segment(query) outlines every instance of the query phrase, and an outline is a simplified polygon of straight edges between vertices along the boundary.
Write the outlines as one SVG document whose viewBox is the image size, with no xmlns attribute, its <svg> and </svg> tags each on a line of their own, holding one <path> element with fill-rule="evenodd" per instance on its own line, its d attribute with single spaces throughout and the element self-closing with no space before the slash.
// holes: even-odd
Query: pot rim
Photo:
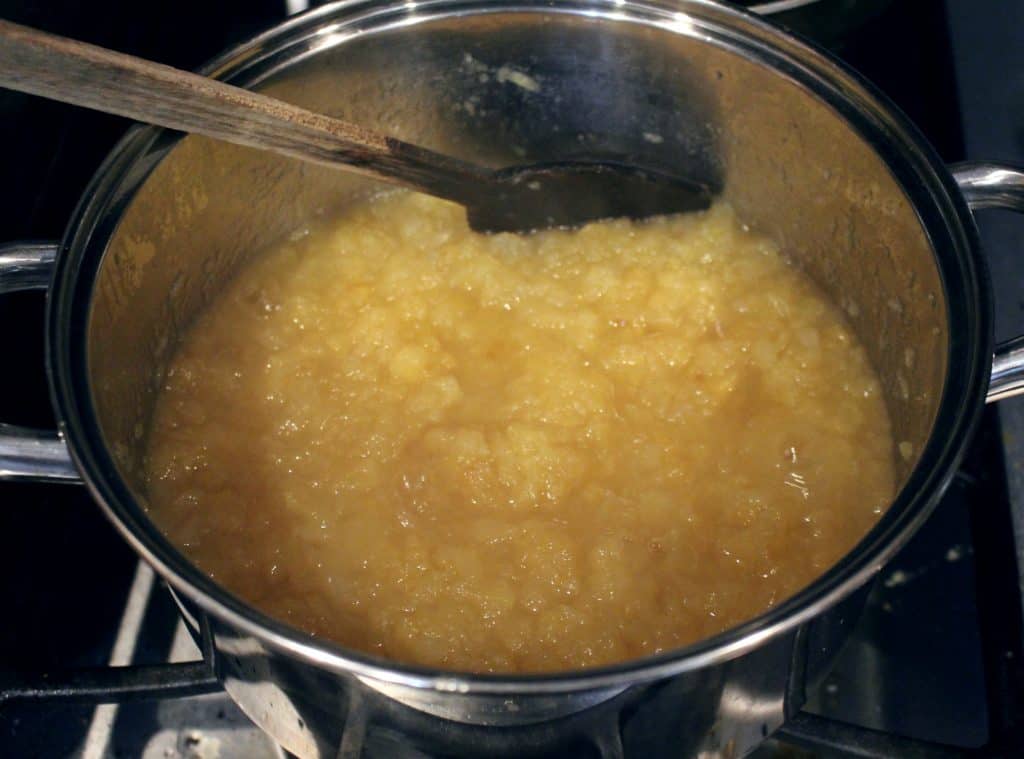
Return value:
<svg viewBox="0 0 1024 759">
<path fill-rule="evenodd" d="M 885 514 L 858 544 L 818 579 L 792 597 L 747 622 L 679 649 L 608 666 L 542 674 L 498 675 L 439 670 L 389 661 L 314 637 L 266 615 L 225 590 L 189 562 L 147 516 L 118 473 L 100 433 L 89 382 L 86 337 L 93 284 L 108 241 L 134 191 L 179 137 L 154 127 L 136 126 L 118 143 L 93 177 L 67 227 L 48 297 L 46 333 L 47 368 L 59 429 L 91 494 L 133 548 L 173 586 L 213 616 L 281 652 L 329 670 L 393 684 L 457 694 L 522 695 L 616 688 L 664 678 L 729 660 L 818 615 L 867 581 L 905 542 L 930 513 L 951 480 L 979 418 L 987 388 L 992 349 L 991 294 L 972 217 L 949 172 L 914 126 L 875 88 L 835 58 L 746 11 L 707 0 L 533 0 L 428 0 L 424 2 L 343 0 L 294 17 L 211 60 L 199 72 L 250 87 L 288 64 L 352 37 L 465 15 L 500 13 L 566 14 L 651 26 L 718 45 L 767 66 L 828 104 L 878 152 L 911 202 L 932 245 L 946 297 L 948 329 L 947 373 L 932 432 L 915 468 Z"/>
</svg>

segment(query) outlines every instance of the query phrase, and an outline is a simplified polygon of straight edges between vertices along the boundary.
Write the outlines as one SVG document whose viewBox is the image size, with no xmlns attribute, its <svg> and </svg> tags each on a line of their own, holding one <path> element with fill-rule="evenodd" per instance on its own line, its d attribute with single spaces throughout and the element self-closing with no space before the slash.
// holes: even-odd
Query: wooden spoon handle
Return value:
<svg viewBox="0 0 1024 759">
<path fill-rule="evenodd" d="M 408 143 L 262 95 L 178 69 L 0 20 L 0 86 L 135 119 L 144 122 L 275 152 L 317 163 L 342 167 L 463 203 L 470 199 L 490 172 Z"/>
</svg>

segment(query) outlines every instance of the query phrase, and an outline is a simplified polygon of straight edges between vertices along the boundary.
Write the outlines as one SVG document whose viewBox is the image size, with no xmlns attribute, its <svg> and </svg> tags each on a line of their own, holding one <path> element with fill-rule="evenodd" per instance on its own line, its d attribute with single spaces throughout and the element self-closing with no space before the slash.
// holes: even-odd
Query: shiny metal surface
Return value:
<svg viewBox="0 0 1024 759">
<path fill-rule="evenodd" d="M 21 290 L 44 289 L 48 287 L 51 278 L 59 247 L 56 243 L 36 242 L 15 242 L 0 245 L 0 295 Z"/>
<path fill-rule="evenodd" d="M 769 15 L 775 13 L 792 10 L 816 3 L 821 2 L 821 0 L 775 0 L 768 2 L 749 2 L 744 4 L 752 11 L 760 14 Z"/>
<path fill-rule="evenodd" d="M 968 162 L 951 167 L 953 175 L 971 209 L 1000 209 L 1024 212 L 1024 170 L 1011 166 L 988 163 Z M 1024 393 L 1024 335 L 995 346 L 987 401 L 992 402 Z"/>
<path fill-rule="evenodd" d="M 0 423 L 0 478 L 7 480 L 42 481 L 77 484 L 81 482 L 81 478 L 70 459 L 67 448 L 59 436 L 51 432 Z"/>
<path fill-rule="evenodd" d="M 964 162 L 951 167 L 952 174 L 970 207 L 977 210 L 994 208 L 1017 211 L 1024 211 L 1024 170 L 1018 167 L 984 162 Z"/>
<path fill-rule="evenodd" d="M 666 170 L 718 176 L 741 217 L 770 236 L 844 309 L 880 373 L 898 442 L 894 455 L 903 486 L 889 511 L 855 549 L 812 586 L 744 625 L 678 651 L 606 668 L 541 676 L 484 676 L 397 665 L 312 638 L 260 613 L 200 573 L 164 537 L 145 513 L 144 446 L 154 393 L 179 335 L 228 278 L 260 249 L 375 188 L 363 180 L 207 140 L 137 128 L 111 153 L 69 224 L 48 304 L 48 353 L 60 427 L 90 490 L 133 547 L 171 583 L 194 628 L 208 614 L 225 688 L 249 715 L 298 756 L 352 756 L 387 723 L 408 745 L 453 753 L 567 752 L 584 739 L 602 755 L 641 754 L 653 745 L 677 745 L 681 756 L 742 754 L 801 707 L 804 685 L 821 677 L 856 616 L 866 583 L 930 512 L 959 461 L 984 401 L 992 352 L 990 297 L 970 212 L 948 172 L 908 123 L 844 67 L 747 13 L 699 0 L 673 2 L 432 0 L 418 3 L 339 3 L 295 18 L 210 64 L 205 73 L 490 166 L 555 157 L 579 148 L 625 153 Z"/>
<path fill-rule="evenodd" d="M 52 432 L 0 423 L 0 479 L 33 481 L 40 480 L 59 482 L 79 482 L 80 478 L 71 461 L 63 441 Z M 49 243 L 23 242 L 0 245 L 0 295 L 21 290 L 48 288 L 59 246 Z"/>
</svg>

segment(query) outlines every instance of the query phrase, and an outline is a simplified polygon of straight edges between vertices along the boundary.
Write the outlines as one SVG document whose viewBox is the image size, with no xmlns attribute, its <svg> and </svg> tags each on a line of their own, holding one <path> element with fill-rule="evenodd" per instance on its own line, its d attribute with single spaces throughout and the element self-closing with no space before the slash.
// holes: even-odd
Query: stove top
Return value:
<svg viewBox="0 0 1024 759">
<path fill-rule="evenodd" d="M 280 757 L 286 755 L 219 691 L 164 587 L 113 530 L 83 488 L 0 483 L 0 599 L 7 611 L 0 629 L 0 757 Z M 989 409 L 969 459 L 931 519 L 880 576 L 865 613 L 832 672 L 800 717 L 757 751 L 756 756 L 1019 756 L 1024 736 L 1021 588 L 1017 557 L 1024 535 L 1024 401 Z M 855 33 L 834 43 L 840 55 L 883 89 L 916 122 L 948 162 L 970 157 L 1024 161 L 1024 4 L 996 0 L 894 0 Z M 57 239 L 88 179 L 127 126 L 126 121 L 0 90 L 0 180 L 8 190 L 0 210 L 0 240 Z M 192 69 L 216 53 L 304 6 L 303 0 L 230 0 L 214 5 L 188 0 L 150 5 L 109 0 L 84 6 L 63 0 L 42 5 L 0 2 L 1 17 Z M 0 419 L 12 423 L 52 427 L 42 359 L 42 295 L 20 294 L 0 299 L 6 361 L 0 375 Z M 1024 265 L 1013 259 L 1021 236 L 1011 220 L 982 219 L 982 233 L 992 265 L 997 295 L 997 338 L 1024 332 Z M 401 746 L 377 745 L 379 755 L 394 756 Z M 149 666 L 177 662 L 171 671 Z M 106 666 L 133 667 L 111 674 Z"/>
</svg>

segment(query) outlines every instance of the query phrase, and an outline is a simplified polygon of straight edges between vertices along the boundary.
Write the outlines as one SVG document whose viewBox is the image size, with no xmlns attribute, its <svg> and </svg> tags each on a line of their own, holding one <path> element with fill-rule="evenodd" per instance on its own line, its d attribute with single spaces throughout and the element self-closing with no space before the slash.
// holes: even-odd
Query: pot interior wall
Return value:
<svg viewBox="0 0 1024 759">
<path fill-rule="evenodd" d="M 319 51 L 290 60 L 287 52 L 276 55 L 276 71 L 259 62 L 241 79 L 259 74 L 261 90 L 291 102 L 492 166 L 584 153 L 613 152 L 646 164 L 702 178 L 720 187 L 747 223 L 771 236 L 843 308 L 881 375 L 897 443 L 893 453 L 902 483 L 930 434 L 946 371 L 947 335 L 945 300 L 928 240 L 909 200 L 876 153 L 830 108 L 791 80 L 695 34 L 700 19 L 658 27 L 546 12 L 489 14 L 437 20 L 350 37 L 321 35 Z M 273 243 L 379 186 L 345 173 L 190 136 L 170 150 L 135 193 L 108 244 L 95 290 L 88 334 L 92 390 L 103 433 L 127 482 L 144 499 L 144 449 L 155 392 L 180 335 L 238 268 Z"/>
</svg>

